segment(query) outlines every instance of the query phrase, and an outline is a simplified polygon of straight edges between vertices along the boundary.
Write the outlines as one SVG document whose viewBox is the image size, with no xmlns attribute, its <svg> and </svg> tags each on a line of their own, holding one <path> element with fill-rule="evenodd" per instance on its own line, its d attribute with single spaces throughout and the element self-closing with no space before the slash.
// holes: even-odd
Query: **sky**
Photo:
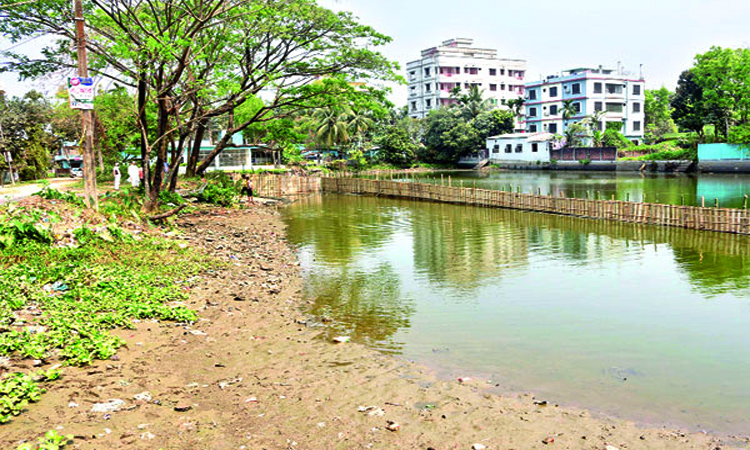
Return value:
<svg viewBox="0 0 750 450">
<path fill-rule="evenodd" d="M 393 42 L 382 49 L 382 53 L 405 68 L 407 62 L 420 59 L 420 50 L 438 45 L 445 40 L 457 37 L 473 38 L 475 47 L 497 48 L 499 57 L 526 59 L 528 64 L 527 81 L 534 81 L 569 68 L 602 65 L 615 68 L 620 61 L 626 69 L 637 75 L 641 63 L 648 90 L 665 86 L 673 90 L 682 71 L 691 67 L 695 55 L 709 50 L 711 46 L 750 47 L 750 0 L 546 0 L 524 1 L 474 0 L 320 0 L 320 4 L 334 9 L 352 11 L 364 23 L 393 38 Z M 406 87 L 394 89 L 393 99 L 399 106 L 406 103 Z"/>
<path fill-rule="evenodd" d="M 337 10 L 349 10 L 359 17 L 360 21 L 393 38 L 393 43 L 381 48 L 382 53 L 405 68 L 407 62 L 420 58 L 420 50 L 438 45 L 445 40 L 457 37 L 473 38 L 475 46 L 498 49 L 498 57 L 526 59 L 528 63 L 527 81 L 534 81 L 551 74 L 574 67 L 603 65 L 616 68 L 619 61 L 626 69 L 637 75 L 641 64 L 648 89 L 657 89 L 663 86 L 674 89 L 680 73 L 691 66 L 695 55 L 706 51 L 713 45 L 728 47 L 750 47 L 750 0 L 540 0 L 532 1 L 468 0 L 318 0 L 321 5 Z M 33 87 L 53 94 L 60 79 L 19 83 L 12 74 L 0 74 L 0 83 L 10 95 L 19 95 Z M 399 106 L 406 103 L 406 87 L 396 85 L 391 99 Z M 40 47 L 37 41 L 15 49 L 32 53 Z M 0 36 L 0 50 L 11 45 Z"/>
</svg>

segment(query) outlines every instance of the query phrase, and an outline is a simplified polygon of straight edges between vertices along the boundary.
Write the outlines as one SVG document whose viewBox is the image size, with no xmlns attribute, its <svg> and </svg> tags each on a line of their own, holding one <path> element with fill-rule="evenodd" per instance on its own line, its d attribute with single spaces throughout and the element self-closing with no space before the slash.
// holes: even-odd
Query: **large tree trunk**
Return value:
<svg viewBox="0 0 750 450">
<path fill-rule="evenodd" d="M 193 145 L 188 158 L 186 170 L 186 176 L 192 177 L 198 174 L 196 169 L 199 161 L 201 143 L 202 143 L 207 126 L 208 119 L 204 119 L 199 122 L 194 137 Z"/>
<path fill-rule="evenodd" d="M 168 140 L 169 112 L 168 103 L 164 93 L 160 93 L 157 103 L 157 140 L 158 138 L 155 166 L 151 182 L 148 192 L 148 199 L 144 206 L 146 212 L 152 212 L 157 209 L 164 175 L 164 163 L 167 157 Z"/>
<path fill-rule="evenodd" d="M 222 138 L 215 146 L 213 150 L 203 159 L 196 169 L 196 173 L 201 176 L 205 171 L 213 162 L 218 154 L 220 154 L 228 145 L 231 139 L 231 136 L 235 133 L 227 131 Z"/>
</svg>

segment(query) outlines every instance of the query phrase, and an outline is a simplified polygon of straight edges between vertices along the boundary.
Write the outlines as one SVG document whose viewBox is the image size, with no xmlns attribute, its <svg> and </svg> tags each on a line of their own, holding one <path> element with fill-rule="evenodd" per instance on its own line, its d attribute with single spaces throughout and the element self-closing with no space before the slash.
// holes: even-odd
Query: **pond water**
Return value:
<svg viewBox="0 0 750 450">
<path fill-rule="evenodd" d="M 734 208 L 743 208 L 745 194 L 750 196 L 750 174 L 669 174 L 626 172 L 577 172 L 555 171 L 447 171 L 443 172 L 429 172 L 411 175 L 407 178 L 394 178 L 404 181 L 415 181 L 433 183 L 447 183 L 447 177 L 451 176 L 451 183 L 455 186 L 473 187 L 496 190 L 516 191 L 520 188 L 522 193 L 538 193 L 559 196 L 563 192 L 567 197 L 612 199 L 613 194 L 617 200 L 625 200 L 680 205 L 701 206 L 704 197 L 706 206 L 713 206 L 717 198 L 721 207 Z"/>
<path fill-rule="evenodd" d="M 335 320 L 328 333 L 350 335 L 354 341 L 430 365 L 446 376 L 481 376 L 492 380 L 506 392 L 531 392 L 551 402 L 580 407 L 645 423 L 674 425 L 723 433 L 750 431 L 750 238 L 487 208 L 353 196 L 327 195 L 300 200 L 283 211 L 291 242 L 298 248 L 305 279 L 305 295 L 313 301 L 312 313 Z"/>
</svg>

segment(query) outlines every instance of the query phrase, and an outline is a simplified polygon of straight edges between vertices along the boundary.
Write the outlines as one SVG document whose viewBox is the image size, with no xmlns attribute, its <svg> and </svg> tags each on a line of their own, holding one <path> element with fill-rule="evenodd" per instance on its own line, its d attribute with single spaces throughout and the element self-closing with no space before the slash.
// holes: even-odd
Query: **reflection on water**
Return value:
<svg viewBox="0 0 750 450">
<path fill-rule="evenodd" d="M 335 320 L 331 333 L 345 333 L 370 346 L 430 364 L 443 371 L 486 374 L 510 390 L 530 390 L 553 401 L 575 404 L 637 420 L 665 422 L 725 432 L 750 430 L 750 243 L 747 237 L 493 209 L 424 202 L 333 195 L 307 199 L 284 210 L 291 241 L 298 246 L 306 281 L 305 293 L 313 302 L 312 313 Z"/>
<path fill-rule="evenodd" d="M 458 171 L 450 172 L 446 171 L 415 174 L 401 180 L 434 183 L 446 182 L 449 175 L 454 186 L 475 187 L 483 189 L 520 191 L 524 193 L 540 193 L 544 195 L 564 196 L 578 198 L 592 198 L 627 200 L 638 202 L 646 202 L 696 206 L 701 205 L 704 197 L 706 206 L 714 206 L 714 199 L 718 199 L 721 207 L 742 208 L 745 195 L 750 195 L 750 176 L 745 174 L 678 174 L 623 172 L 508 171 Z"/>
</svg>

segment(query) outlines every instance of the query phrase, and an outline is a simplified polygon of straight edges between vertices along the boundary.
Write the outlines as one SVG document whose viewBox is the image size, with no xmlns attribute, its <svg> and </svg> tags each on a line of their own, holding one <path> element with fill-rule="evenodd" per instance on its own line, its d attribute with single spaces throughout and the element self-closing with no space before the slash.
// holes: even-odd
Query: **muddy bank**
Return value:
<svg viewBox="0 0 750 450">
<path fill-rule="evenodd" d="M 555 407 L 529 395 L 503 397 L 486 393 L 486 380 L 441 380 L 426 368 L 349 343 L 334 344 L 325 329 L 324 318 L 306 317 L 297 260 L 284 238 L 284 227 L 274 208 L 258 206 L 244 212 L 208 209 L 179 220 L 182 241 L 207 251 L 221 261 L 193 290 L 187 305 L 198 311 L 201 319 L 190 327 L 153 321 L 138 323 L 136 329 L 117 332 L 129 345 L 114 358 L 83 369 L 66 368 L 65 378 L 26 413 L 0 428 L 0 448 L 15 448 L 20 440 L 34 438 L 51 428 L 76 437 L 73 449 L 361 449 L 374 448 L 443 449 L 470 449 L 476 443 L 491 449 L 605 449 L 609 445 L 621 449 L 711 449 L 732 447 L 710 436 L 655 429 L 642 429 L 628 422 L 595 418 L 585 411 Z M 117 399 L 123 402 L 114 412 L 92 412 L 92 406 Z"/>
</svg>

